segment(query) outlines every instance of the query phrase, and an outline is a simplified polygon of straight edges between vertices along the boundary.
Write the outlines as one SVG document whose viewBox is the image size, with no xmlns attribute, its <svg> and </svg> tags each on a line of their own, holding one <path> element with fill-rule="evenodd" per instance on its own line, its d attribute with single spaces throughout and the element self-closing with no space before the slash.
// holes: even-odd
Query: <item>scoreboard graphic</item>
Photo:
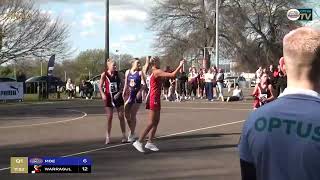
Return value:
<svg viewBox="0 0 320 180">
<path fill-rule="evenodd" d="M 31 174 L 48 173 L 91 173 L 92 164 L 92 160 L 90 158 L 86 157 L 11 157 L 10 161 L 11 173 L 18 173 L 23 174 L 23 173 L 27 174 L 27 173 Z"/>
</svg>

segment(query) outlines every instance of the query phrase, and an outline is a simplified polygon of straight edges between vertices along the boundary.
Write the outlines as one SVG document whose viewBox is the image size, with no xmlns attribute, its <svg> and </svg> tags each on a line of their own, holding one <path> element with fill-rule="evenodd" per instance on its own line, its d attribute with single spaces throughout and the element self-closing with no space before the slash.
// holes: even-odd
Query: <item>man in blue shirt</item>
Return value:
<svg viewBox="0 0 320 180">
<path fill-rule="evenodd" d="M 239 149 L 242 179 L 246 180 L 320 180 L 320 80 L 320 31 L 311 28 L 303 27 L 292 31 L 284 37 L 283 44 L 283 51 L 284 57 L 280 59 L 280 64 L 282 71 L 286 73 L 288 86 L 283 93 L 277 100 L 266 105 L 253 112 L 243 126 L 242 134 L 240 140 Z"/>
</svg>

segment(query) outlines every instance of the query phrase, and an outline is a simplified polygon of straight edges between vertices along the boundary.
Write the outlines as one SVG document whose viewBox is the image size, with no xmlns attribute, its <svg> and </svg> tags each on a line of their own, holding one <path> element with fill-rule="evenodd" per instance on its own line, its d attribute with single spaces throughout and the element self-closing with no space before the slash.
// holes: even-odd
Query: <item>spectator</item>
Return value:
<svg viewBox="0 0 320 180">
<path fill-rule="evenodd" d="M 163 84 L 162 82 L 163 90 L 164 99 L 168 101 L 169 99 L 168 100 L 169 91 L 170 83 L 170 79 L 168 78 L 163 78 Z M 168 72 L 168 74 L 171 70 L 170 71 L 170 66 L 166 66 L 165 70 L 164 71 L 164 72 Z"/>
<path fill-rule="evenodd" d="M 224 100 L 223 90 L 224 86 L 224 76 L 223 69 L 220 68 L 218 73 L 216 77 L 218 92 L 219 92 L 218 99 L 222 98 L 221 99 L 223 102 Z"/>
<path fill-rule="evenodd" d="M 279 73 L 279 75 L 276 87 L 278 88 L 276 88 L 277 92 L 277 97 L 282 93 L 287 86 L 287 76 L 285 72 L 282 71 L 284 70 L 280 70 Z M 279 63 L 279 67 L 280 66 L 284 63 L 282 59 L 280 59 Z"/>
<path fill-rule="evenodd" d="M 263 72 L 262 67 L 261 65 L 256 72 L 255 74 L 256 78 L 256 82 L 257 84 L 260 83 L 260 79 Z"/>
<path fill-rule="evenodd" d="M 168 90 L 168 100 L 170 101 L 174 101 L 176 97 L 174 97 L 176 94 L 176 80 L 175 78 L 173 79 L 169 79 L 170 85 L 169 89 Z"/>
<path fill-rule="evenodd" d="M 26 93 L 26 86 L 25 82 L 27 78 L 26 77 L 26 76 L 23 72 L 19 71 L 17 77 L 17 82 L 22 82 L 23 84 L 23 92 Z"/>
<path fill-rule="evenodd" d="M 195 67 L 192 67 L 191 73 L 190 71 L 188 78 L 189 80 L 188 84 L 189 83 L 190 98 L 189 98 L 190 100 L 192 93 L 193 95 L 192 100 L 194 100 L 197 96 L 198 82 L 198 78 L 199 76 Z"/>
<path fill-rule="evenodd" d="M 209 101 L 213 101 L 213 86 L 214 76 L 213 72 L 211 68 L 210 67 L 205 75 L 204 74 L 205 80 L 205 88 L 206 96 L 208 100 Z"/>
<path fill-rule="evenodd" d="M 253 112 L 244 124 L 239 144 L 239 149 L 242 180 L 320 180 L 320 173 L 319 169 L 320 165 L 320 120 L 320 113 L 319 109 L 320 105 L 320 39 L 320 31 L 307 27 L 302 27 L 292 31 L 283 38 L 283 53 L 284 57 L 280 60 L 281 71 L 285 74 L 287 74 L 288 86 L 277 100 Z"/>
<path fill-rule="evenodd" d="M 272 86 L 274 89 L 274 76 L 273 75 L 275 70 L 274 69 L 273 65 L 270 65 L 268 71 L 267 69 L 268 78 L 269 82 Z"/>
<path fill-rule="evenodd" d="M 93 85 L 89 82 L 87 82 L 83 80 L 82 81 L 82 82 L 80 86 L 80 95 L 82 98 L 91 99 L 92 99 L 92 97 L 94 89 Z"/>
<path fill-rule="evenodd" d="M 213 99 L 216 99 L 218 97 L 217 92 L 217 83 L 216 78 L 218 71 L 216 67 L 215 66 L 212 68 L 213 76 L 214 76 L 213 81 Z"/>
<path fill-rule="evenodd" d="M 199 76 L 199 81 L 198 79 L 199 85 L 199 98 L 202 99 L 204 98 L 205 84 L 205 69 L 200 69 Z"/>
<path fill-rule="evenodd" d="M 66 86 L 66 91 L 68 95 L 68 99 L 72 99 L 70 98 L 74 99 L 75 95 L 75 86 L 71 80 L 70 77 L 67 81 Z"/>
<path fill-rule="evenodd" d="M 238 83 L 236 83 L 235 86 L 236 86 L 234 90 L 233 91 L 233 92 L 232 96 L 228 97 L 226 100 L 227 102 L 234 101 L 238 101 L 243 100 L 244 97 L 243 96 L 242 88 L 241 90 Z"/>
<path fill-rule="evenodd" d="M 182 99 L 183 99 L 187 96 L 186 89 L 186 83 L 188 79 L 187 75 L 186 74 L 183 70 L 182 67 L 179 71 L 180 73 L 178 74 L 176 79 L 177 83 L 177 88 L 178 98 L 177 96 L 178 101 L 182 101 Z"/>
</svg>

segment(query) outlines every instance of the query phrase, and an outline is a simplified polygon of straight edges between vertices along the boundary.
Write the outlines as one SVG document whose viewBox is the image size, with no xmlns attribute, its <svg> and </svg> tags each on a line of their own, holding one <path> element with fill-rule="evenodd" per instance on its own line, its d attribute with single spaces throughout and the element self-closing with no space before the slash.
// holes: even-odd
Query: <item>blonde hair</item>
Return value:
<svg viewBox="0 0 320 180">
<path fill-rule="evenodd" d="M 283 51 L 285 58 L 290 58 L 294 60 L 296 60 L 292 62 L 299 65 L 310 65 L 312 62 L 312 60 L 316 54 L 316 50 L 320 45 L 320 31 L 307 27 L 302 27 L 292 31 L 284 37 L 283 44 Z"/>
<path fill-rule="evenodd" d="M 150 65 L 152 66 L 155 65 L 157 61 L 160 61 L 160 58 L 157 56 L 153 57 L 152 57 L 150 61 Z"/>
</svg>

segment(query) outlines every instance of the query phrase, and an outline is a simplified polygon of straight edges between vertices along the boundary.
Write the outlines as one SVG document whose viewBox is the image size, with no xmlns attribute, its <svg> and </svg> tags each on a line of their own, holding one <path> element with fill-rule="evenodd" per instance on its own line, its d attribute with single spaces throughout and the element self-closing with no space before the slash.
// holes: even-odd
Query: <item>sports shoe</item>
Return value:
<svg viewBox="0 0 320 180">
<path fill-rule="evenodd" d="M 129 134 L 128 138 L 128 142 L 133 143 L 135 140 L 136 139 L 134 134 Z"/>
<path fill-rule="evenodd" d="M 143 144 L 141 142 L 137 141 L 136 140 L 133 144 L 133 145 L 138 151 L 143 153 L 144 152 L 145 152 L 143 148 Z"/>
<path fill-rule="evenodd" d="M 111 138 L 107 137 L 105 143 L 105 144 L 109 144 L 110 143 L 110 139 Z"/>
<path fill-rule="evenodd" d="M 151 143 L 147 142 L 145 146 L 145 148 L 150 150 L 153 151 L 159 151 L 159 150 L 155 144 L 153 143 Z"/>
</svg>

